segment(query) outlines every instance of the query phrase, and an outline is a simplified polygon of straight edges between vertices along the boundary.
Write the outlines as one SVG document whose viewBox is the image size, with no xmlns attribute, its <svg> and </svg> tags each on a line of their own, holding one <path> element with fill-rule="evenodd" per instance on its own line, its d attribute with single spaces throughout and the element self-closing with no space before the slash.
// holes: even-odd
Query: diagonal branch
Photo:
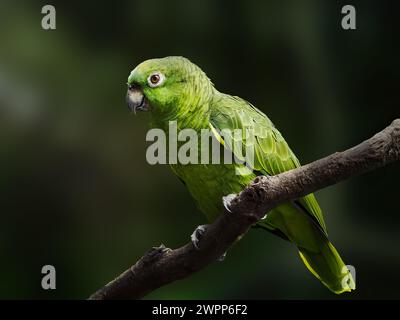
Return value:
<svg viewBox="0 0 400 320">
<path fill-rule="evenodd" d="M 338 152 L 304 166 L 273 176 L 258 177 L 246 188 L 232 200 L 230 207 L 231 213 L 225 212 L 218 217 L 206 230 L 197 249 L 190 243 L 173 250 L 161 246 L 150 250 L 135 264 L 115 279 L 93 294 L 89 299 L 138 299 L 158 288 L 174 281 L 187 277 L 203 268 L 214 261 L 230 248 L 236 241 L 248 231 L 251 226 L 264 216 L 264 214 L 280 204 L 306 195 L 349 178 L 372 170 L 400 160 L 400 119 L 396 119 L 386 128 L 369 139 L 346 151 Z"/>
</svg>

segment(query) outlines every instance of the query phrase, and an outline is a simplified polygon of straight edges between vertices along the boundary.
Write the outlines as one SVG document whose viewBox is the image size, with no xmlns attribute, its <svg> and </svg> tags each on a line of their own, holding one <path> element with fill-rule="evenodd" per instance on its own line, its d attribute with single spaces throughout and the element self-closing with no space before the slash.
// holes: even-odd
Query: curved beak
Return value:
<svg viewBox="0 0 400 320">
<path fill-rule="evenodd" d="M 126 99 L 127 104 L 130 111 L 136 114 L 136 111 L 148 111 L 148 104 L 142 90 L 138 87 L 133 85 L 129 85 L 128 88 Z"/>
</svg>

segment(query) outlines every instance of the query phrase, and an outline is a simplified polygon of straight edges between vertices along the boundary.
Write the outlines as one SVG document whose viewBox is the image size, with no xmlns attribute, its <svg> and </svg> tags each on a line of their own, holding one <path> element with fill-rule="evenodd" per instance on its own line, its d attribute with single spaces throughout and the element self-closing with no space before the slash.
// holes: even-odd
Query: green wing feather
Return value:
<svg viewBox="0 0 400 320">
<path fill-rule="evenodd" d="M 260 172 L 264 175 L 275 175 L 299 167 L 300 163 L 290 148 L 285 140 L 267 116 L 248 102 L 238 97 L 222 94 L 214 102 L 214 106 L 211 113 L 210 124 L 214 132 L 225 132 L 223 129 L 230 129 L 226 132 L 231 132 L 235 129 L 241 129 L 244 134 L 247 130 L 251 130 L 254 135 L 254 139 L 246 139 L 245 135 L 241 136 L 241 141 L 233 134 L 227 139 L 226 135 L 223 135 L 224 141 L 224 146 L 232 151 L 236 157 L 243 161 L 246 149 L 249 145 L 254 144 L 254 161 L 253 166 L 255 170 Z M 297 200 L 301 207 L 305 209 L 307 213 L 314 217 L 326 235 L 327 231 L 321 210 L 313 194 L 310 194 Z M 241 152 L 238 151 L 241 146 L 242 148 Z M 222 137 L 217 137 L 220 141 Z"/>
</svg>

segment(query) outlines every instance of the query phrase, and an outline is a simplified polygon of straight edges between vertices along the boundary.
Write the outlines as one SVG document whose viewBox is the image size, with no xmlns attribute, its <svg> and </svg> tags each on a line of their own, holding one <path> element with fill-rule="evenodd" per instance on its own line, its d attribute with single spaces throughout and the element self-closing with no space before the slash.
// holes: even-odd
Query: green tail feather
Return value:
<svg viewBox="0 0 400 320">
<path fill-rule="evenodd" d="M 355 289 L 355 283 L 348 269 L 335 248 L 329 241 L 326 233 L 309 214 L 290 203 L 286 203 L 277 207 L 268 214 L 265 220 L 260 221 L 258 224 L 268 230 L 288 240 L 296 245 L 299 250 L 300 256 L 302 260 L 311 273 L 333 292 L 337 294 L 348 292 Z"/>
<path fill-rule="evenodd" d="M 355 283 L 351 274 L 334 247 L 327 239 L 321 246 L 321 252 L 316 253 L 303 248 L 299 248 L 299 253 L 302 260 L 311 273 L 315 276 L 327 287 L 333 292 L 337 294 L 340 294 L 344 292 L 349 292 L 355 289 Z"/>
</svg>

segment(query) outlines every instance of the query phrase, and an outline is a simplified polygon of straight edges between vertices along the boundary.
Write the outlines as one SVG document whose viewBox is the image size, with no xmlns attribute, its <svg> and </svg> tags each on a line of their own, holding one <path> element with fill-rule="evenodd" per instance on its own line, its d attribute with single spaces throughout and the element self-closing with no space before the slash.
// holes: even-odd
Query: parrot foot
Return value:
<svg viewBox="0 0 400 320">
<path fill-rule="evenodd" d="M 171 251 L 171 249 L 164 246 L 166 245 L 162 244 L 160 246 L 156 247 L 152 247 L 152 250 L 151 248 L 150 253 L 154 255 L 163 254 L 167 252 Z"/>
<path fill-rule="evenodd" d="M 152 247 L 147 253 L 145 257 L 146 258 L 146 262 L 150 263 L 155 261 L 157 260 L 166 253 L 170 251 L 171 251 L 171 249 L 164 246 L 166 245 L 162 244 L 160 246 L 156 247 Z"/>
<path fill-rule="evenodd" d="M 222 198 L 223 204 L 225 208 L 228 211 L 226 212 L 232 213 L 231 209 L 230 211 L 230 207 L 232 200 L 238 195 L 234 194 L 230 194 L 226 196 L 225 196 Z"/>
<path fill-rule="evenodd" d="M 201 239 L 204 233 L 208 226 L 209 225 L 199 225 L 192 234 L 191 236 L 191 240 L 193 245 L 196 249 L 199 249 L 199 242 Z"/>
</svg>

